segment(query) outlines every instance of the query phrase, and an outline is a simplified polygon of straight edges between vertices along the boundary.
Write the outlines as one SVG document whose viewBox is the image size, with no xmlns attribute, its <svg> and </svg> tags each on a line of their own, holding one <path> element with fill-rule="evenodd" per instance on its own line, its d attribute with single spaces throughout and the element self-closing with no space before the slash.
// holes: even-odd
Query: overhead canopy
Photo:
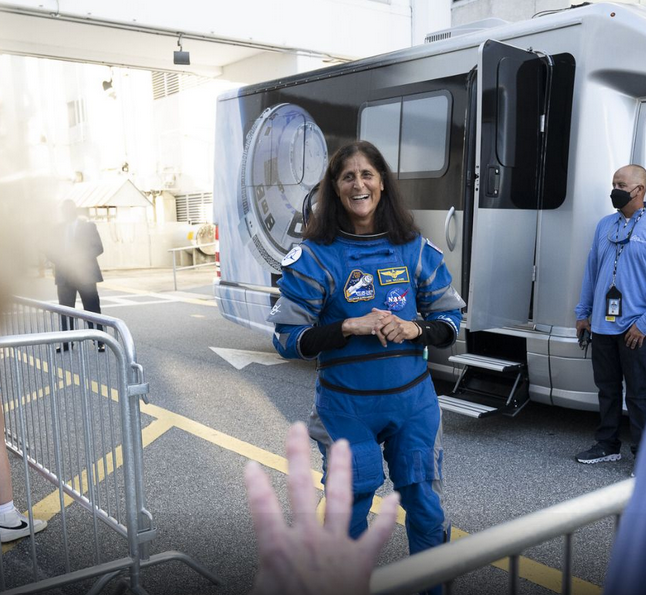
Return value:
<svg viewBox="0 0 646 595">
<path fill-rule="evenodd" d="M 76 183 L 63 198 L 72 200 L 80 208 L 107 207 L 146 207 L 152 204 L 148 198 L 128 179 L 118 179 L 94 183 Z"/>
</svg>

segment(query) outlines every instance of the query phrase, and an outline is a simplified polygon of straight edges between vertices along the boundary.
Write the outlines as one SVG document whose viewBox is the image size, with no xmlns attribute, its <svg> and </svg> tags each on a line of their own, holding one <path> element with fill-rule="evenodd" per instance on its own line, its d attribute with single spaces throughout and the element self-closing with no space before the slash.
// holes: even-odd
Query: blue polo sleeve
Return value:
<svg viewBox="0 0 646 595">
<path fill-rule="evenodd" d="M 581 320 L 588 319 L 592 313 L 595 286 L 596 286 L 598 267 L 598 245 L 601 226 L 601 221 L 597 226 L 592 244 L 586 264 L 582 285 L 579 302 L 575 308 L 576 320 Z"/>
</svg>

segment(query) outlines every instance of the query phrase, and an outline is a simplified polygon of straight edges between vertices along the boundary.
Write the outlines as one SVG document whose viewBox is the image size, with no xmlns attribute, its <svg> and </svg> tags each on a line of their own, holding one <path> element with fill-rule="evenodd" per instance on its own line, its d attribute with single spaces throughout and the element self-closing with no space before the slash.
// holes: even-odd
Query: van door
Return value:
<svg viewBox="0 0 646 595">
<path fill-rule="evenodd" d="M 534 262 L 540 190 L 541 162 L 544 149 L 541 131 L 544 124 L 545 96 L 545 66 L 535 53 L 490 40 L 479 48 L 477 90 L 476 179 L 474 198 L 473 228 L 470 270 L 467 328 L 472 331 L 483 330 L 528 323 L 533 291 Z"/>
</svg>

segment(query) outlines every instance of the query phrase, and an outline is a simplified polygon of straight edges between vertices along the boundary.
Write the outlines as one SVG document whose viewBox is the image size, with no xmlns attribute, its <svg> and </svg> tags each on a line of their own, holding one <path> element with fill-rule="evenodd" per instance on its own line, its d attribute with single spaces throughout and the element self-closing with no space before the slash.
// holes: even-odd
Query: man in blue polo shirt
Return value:
<svg viewBox="0 0 646 595">
<path fill-rule="evenodd" d="M 628 165 L 619 169 L 613 176 L 611 199 L 617 212 L 603 218 L 598 224 L 583 279 L 580 301 L 575 310 L 577 319 L 576 326 L 579 336 L 587 330 L 592 333 L 592 363 L 595 383 L 599 391 L 600 423 L 595 434 L 596 443 L 589 449 L 576 455 L 577 462 L 592 464 L 605 461 L 617 461 L 621 458 L 619 432 L 622 417 L 623 379 L 626 383 L 626 398 L 631 434 L 631 453 L 636 456 L 646 417 L 646 348 L 643 344 L 646 332 L 646 221 L 644 203 L 646 188 L 646 169 L 637 165 Z"/>
</svg>

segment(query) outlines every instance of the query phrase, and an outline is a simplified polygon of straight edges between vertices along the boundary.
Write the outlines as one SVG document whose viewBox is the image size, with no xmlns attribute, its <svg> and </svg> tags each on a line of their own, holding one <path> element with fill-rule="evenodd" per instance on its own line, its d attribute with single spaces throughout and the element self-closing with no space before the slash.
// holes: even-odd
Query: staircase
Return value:
<svg viewBox="0 0 646 595">
<path fill-rule="evenodd" d="M 448 360 L 463 367 L 461 374 L 451 394 L 438 396 L 441 408 L 474 418 L 483 418 L 497 415 L 516 416 L 529 401 L 527 367 L 525 363 L 467 353 L 467 354 L 450 356 Z"/>
</svg>

